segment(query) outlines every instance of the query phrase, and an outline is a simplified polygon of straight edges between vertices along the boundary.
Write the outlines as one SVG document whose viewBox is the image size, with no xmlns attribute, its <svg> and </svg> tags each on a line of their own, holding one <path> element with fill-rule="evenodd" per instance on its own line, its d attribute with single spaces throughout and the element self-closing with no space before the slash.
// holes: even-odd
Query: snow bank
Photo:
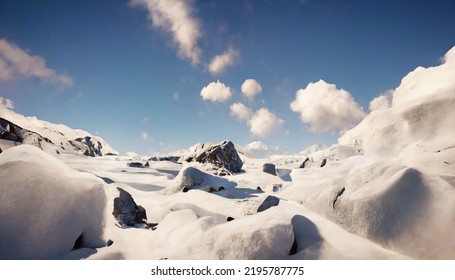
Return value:
<svg viewBox="0 0 455 280">
<path fill-rule="evenodd" d="M 384 156 L 396 156 L 405 149 L 415 146 L 425 146 L 436 151 L 455 145 L 454 137 L 455 117 L 455 46 L 446 54 L 443 65 L 427 68 L 420 67 L 406 76 L 393 94 L 393 105 L 389 110 L 375 111 L 371 112 L 360 124 L 339 138 L 339 143 L 353 146 L 367 154 L 374 154 Z"/>
<path fill-rule="evenodd" d="M 55 158 L 33 146 L 22 145 L 7 150 L 0 154 L 0 191 L 1 195 L 0 212 L 0 259 L 44 259 L 53 258 L 69 252 L 74 248 L 85 247 L 97 247 L 105 245 L 103 238 L 103 226 L 106 196 L 101 183 L 102 181 L 91 175 L 76 172 Z"/>
</svg>

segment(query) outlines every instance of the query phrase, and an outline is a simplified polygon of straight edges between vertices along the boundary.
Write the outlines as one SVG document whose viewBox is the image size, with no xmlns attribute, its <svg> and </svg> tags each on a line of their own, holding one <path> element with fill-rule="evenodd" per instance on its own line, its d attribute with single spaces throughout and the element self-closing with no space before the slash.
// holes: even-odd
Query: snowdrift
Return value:
<svg viewBox="0 0 455 280">
<path fill-rule="evenodd" d="M 86 247 L 94 248 L 106 245 L 103 239 L 104 216 L 106 197 L 100 180 L 93 176 L 77 172 L 68 167 L 55 158 L 33 146 L 22 145 L 7 150 L 0 154 L 0 191 L 1 195 L 0 216 L 0 259 L 46 259 L 53 258 L 79 248 Z"/>
</svg>

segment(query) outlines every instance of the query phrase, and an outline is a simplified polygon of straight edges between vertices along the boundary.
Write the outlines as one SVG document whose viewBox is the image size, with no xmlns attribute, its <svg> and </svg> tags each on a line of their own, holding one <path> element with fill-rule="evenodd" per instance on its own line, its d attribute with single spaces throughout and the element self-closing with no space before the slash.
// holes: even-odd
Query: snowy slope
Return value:
<svg viewBox="0 0 455 280">
<path fill-rule="evenodd" d="M 63 150 L 74 151 L 93 156 L 97 155 L 118 154 L 105 140 L 98 136 L 94 136 L 83 130 L 77 129 L 73 129 L 61 124 L 54 124 L 40 120 L 35 117 L 26 117 L 19 114 L 4 106 L 0 106 L 0 117 L 22 128 L 38 134 L 42 137 L 50 140 L 54 144 L 52 145 L 44 144 L 41 148 L 52 153 Z M 3 143 L 3 146 L 10 146 L 12 143 Z M 31 145 L 35 143 L 27 143 Z"/>
</svg>

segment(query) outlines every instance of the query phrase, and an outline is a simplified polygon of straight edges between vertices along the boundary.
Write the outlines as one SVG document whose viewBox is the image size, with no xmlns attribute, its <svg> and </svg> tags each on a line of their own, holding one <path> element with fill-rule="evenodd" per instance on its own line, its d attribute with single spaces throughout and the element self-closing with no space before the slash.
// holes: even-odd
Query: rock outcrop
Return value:
<svg viewBox="0 0 455 280">
<path fill-rule="evenodd" d="M 136 203 L 130 194 L 126 191 L 118 187 L 119 192 L 119 196 L 114 199 L 114 208 L 112 213 L 115 218 L 118 222 L 120 227 L 128 227 L 133 226 L 137 224 L 145 224 L 147 220 L 146 210 L 141 206 L 136 204 Z"/>
<path fill-rule="evenodd" d="M 231 141 L 225 141 L 220 143 L 216 144 L 209 143 L 199 144 L 192 147 L 188 153 L 183 159 L 184 161 L 191 162 L 209 163 L 220 168 L 223 168 L 227 171 L 231 173 L 236 173 L 240 172 L 243 165 L 243 163 L 238 154 L 236 149 Z"/>
</svg>

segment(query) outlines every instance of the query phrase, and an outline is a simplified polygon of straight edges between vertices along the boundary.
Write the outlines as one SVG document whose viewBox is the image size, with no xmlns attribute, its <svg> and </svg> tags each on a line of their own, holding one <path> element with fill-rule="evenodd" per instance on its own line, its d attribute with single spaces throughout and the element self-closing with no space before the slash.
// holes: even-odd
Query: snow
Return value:
<svg viewBox="0 0 455 280">
<path fill-rule="evenodd" d="M 241 155 L 243 163 L 241 172 L 222 176 L 213 174 L 213 165 L 196 162 L 149 161 L 149 166 L 137 168 L 127 166 L 132 161 L 147 162 L 149 157 L 131 153 L 121 156 L 88 157 L 71 151 L 62 150 L 60 154 L 48 153 L 29 145 L 17 146 L 1 142 L 7 148 L 0 155 L 0 259 L 293 259 L 455 259 L 455 109 L 455 85 L 449 77 L 454 77 L 453 48 L 446 56 L 443 65 L 412 71 L 393 92 L 393 105 L 387 109 L 372 111 L 363 121 L 340 137 L 339 143 L 326 148 L 321 145 L 315 145 L 296 155 L 275 155 L 264 158 L 249 157 L 247 153 Z M 147 211 L 148 225 L 119 228 L 112 214 L 114 200 L 119 194 L 118 188 L 125 190 Z M 0 116 L 39 133 L 50 136 L 60 132 L 73 137 L 81 134 L 64 126 L 57 126 L 21 116 L 8 109 L 8 113 Z M 258 208 L 270 196 L 275 196 L 280 202 L 258 214 Z M 275 174 L 264 173 L 262 166 L 267 163 L 275 165 Z M 198 153 L 205 147 L 197 143 L 189 152 Z M 46 134 L 43 125 L 56 131 Z M 112 245 L 106 246 L 108 240 L 113 241 Z"/>
</svg>

